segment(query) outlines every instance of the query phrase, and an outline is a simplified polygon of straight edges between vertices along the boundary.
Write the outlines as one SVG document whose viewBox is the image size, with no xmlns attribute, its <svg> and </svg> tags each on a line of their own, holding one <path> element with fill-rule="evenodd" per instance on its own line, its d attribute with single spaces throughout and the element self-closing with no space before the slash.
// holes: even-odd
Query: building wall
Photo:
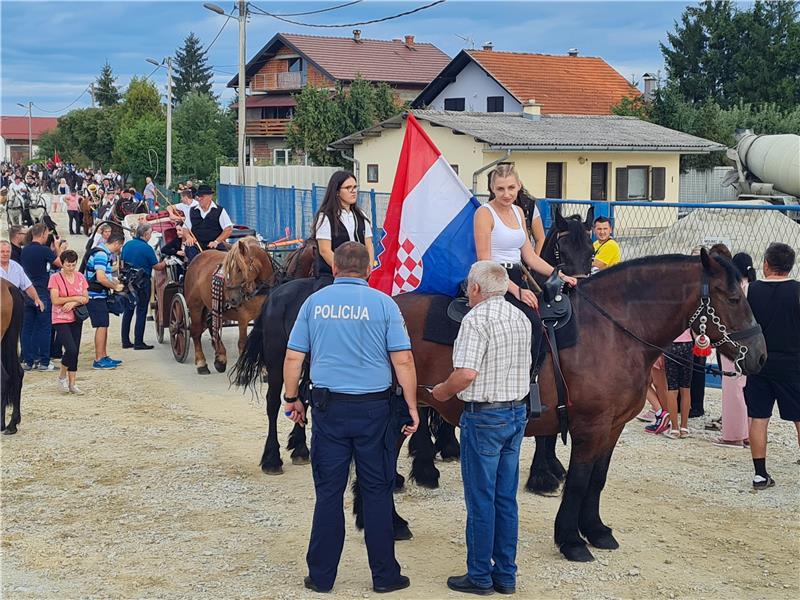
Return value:
<svg viewBox="0 0 800 600">
<path fill-rule="evenodd" d="M 250 149 L 250 165 L 273 165 L 273 149 L 289 149 L 285 138 L 248 137 L 248 141 Z"/>
<path fill-rule="evenodd" d="M 288 71 L 288 60 L 279 57 L 285 56 L 298 55 L 295 51 L 287 47 L 282 47 L 276 54 L 276 56 L 267 61 L 259 70 L 256 75 L 274 75 L 278 73 L 283 73 Z M 319 87 L 332 87 L 335 83 L 322 73 L 304 58 L 307 73 L 306 80 L 308 84 Z M 255 91 L 267 89 L 260 83 L 264 80 L 256 76 L 253 80 L 252 89 Z"/>
<path fill-rule="evenodd" d="M 487 96 L 504 96 L 504 112 L 522 112 L 522 105 L 474 62 L 470 62 L 458 75 L 455 81 L 448 85 L 431 103 L 430 108 L 434 110 L 444 111 L 444 98 L 465 98 L 465 110 L 469 112 L 485 112 L 487 108 Z"/>
<path fill-rule="evenodd" d="M 4 161 L 18 161 L 22 162 L 28 160 L 28 139 L 6 139 L 0 136 L 0 155 Z M 32 148 L 35 157 L 38 152 L 38 147 L 34 141 Z"/>
</svg>

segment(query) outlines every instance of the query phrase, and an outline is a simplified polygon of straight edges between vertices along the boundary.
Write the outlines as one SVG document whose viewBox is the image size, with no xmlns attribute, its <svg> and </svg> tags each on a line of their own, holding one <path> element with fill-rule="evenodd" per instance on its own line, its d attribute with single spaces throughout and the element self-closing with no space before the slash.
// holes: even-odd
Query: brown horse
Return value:
<svg viewBox="0 0 800 600">
<path fill-rule="evenodd" d="M 738 361 L 743 373 L 757 373 L 766 358 L 765 342 L 738 283 L 738 276 L 731 263 L 718 256 L 710 257 L 704 250 L 699 257 L 671 255 L 632 260 L 609 269 L 579 284 L 572 304 L 580 335 L 576 345 L 559 352 L 568 394 L 568 425 L 572 440 L 570 462 L 561 503 L 555 522 L 555 542 L 566 558 L 575 561 L 593 560 L 585 540 L 597 548 L 614 549 L 619 546 L 611 531 L 600 519 L 599 505 L 614 447 L 624 427 L 643 407 L 650 368 L 667 345 L 690 325 L 696 333 L 707 319 L 708 335 L 723 355 Z M 411 340 L 420 386 L 430 386 L 444 380 L 452 372 L 451 347 L 425 341 L 422 336 L 432 296 L 408 293 L 395 298 L 403 314 Z M 552 363 L 546 360 L 539 379 L 541 398 L 547 409 L 540 418 L 528 422 L 526 436 L 556 435 L 559 429 L 556 407 L 556 391 Z M 457 424 L 464 405 L 457 399 L 439 403 L 421 387 L 419 400 L 434 407 L 450 423 Z"/>
<path fill-rule="evenodd" d="M 2 420 L 0 429 L 7 435 L 11 435 L 17 432 L 17 426 L 21 420 L 21 394 L 24 372 L 21 366 L 19 356 L 19 346 L 24 306 L 24 301 L 21 290 L 4 279 L 0 279 L 0 332 L 2 340 L 0 344 L 0 416 Z M 10 404 L 12 408 L 12 417 L 7 427 L 5 417 L 6 409 Z"/>
<path fill-rule="evenodd" d="M 81 196 L 79 202 L 79 208 L 81 215 L 81 224 L 84 230 L 84 234 L 88 236 L 92 235 L 94 224 L 93 212 L 97 205 L 90 196 Z"/>
<path fill-rule="evenodd" d="M 272 262 L 255 237 L 246 237 L 237 241 L 227 253 L 216 250 L 206 250 L 193 259 L 187 269 L 184 280 L 184 293 L 190 314 L 191 334 L 195 350 L 195 365 L 199 374 L 210 374 L 202 348 L 201 336 L 204 330 L 211 329 L 212 289 L 212 277 L 221 266 L 224 280 L 222 319 L 237 322 L 239 329 L 238 347 L 241 354 L 246 341 L 248 323 L 259 316 L 269 288 L 274 282 L 275 271 Z M 212 342 L 215 352 L 214 366 L 219 373 L 227 369 L 227 353 L 219 335 Z"/>
<path fill-rule="evenodd" d="M 291 280 L 310 277 L 314 276 L 314 265 L 318 250 L 316 239 L 307 239 L 303 246 L 288 254 L 281 270 L 281 281 L 285 282 Z"/>
</svg>

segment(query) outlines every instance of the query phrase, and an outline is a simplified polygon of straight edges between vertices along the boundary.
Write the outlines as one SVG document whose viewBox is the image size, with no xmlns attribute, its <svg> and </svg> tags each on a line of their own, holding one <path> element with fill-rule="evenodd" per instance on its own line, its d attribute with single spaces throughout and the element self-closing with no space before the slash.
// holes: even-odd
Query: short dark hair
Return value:
<svg viewBox="0 0 800 600">
<path fill-rule="evenodd" d="M 59 257 L 62 263 L 70 263 L 78 261 L 78 255 L 76 251 L 69 249 L 62 252 Z"/>
<path fill-rule="evenodd" d="M 117 242 L 121 242 L 124 243 L 125 239 L 124 235 L 120 233 L 116 232 L 112 233 L 106 241 L 106 244 L 112 244 Z"/>
<path fill-rule="evenodd" d="M 608 217 L 604 216 L 600 216 L 596 217 L 593 222 L 593 226 L 599 223 L 609 223 L 609 226 L 611 226 L 611 221 Z"/>
<path fill-rule="evenodd" d="M 764 260 L 770 268 L 777 273 L 782 274 L 786 274 L 790 272 L 794 266 L 796 258 L 796 253 L 788 244 L 777 242 L 773 242 L 768 247 L 764 255 Z"/>
<path fill-rule="evenodd" d="M 334 263 L 337 269 L 340 274 L 349 273 L 347 274 L 356 273 L 360 275 L 365 274 L 369 265 L 369 255 L 365 246 L 358 242 L 349 241 L 342 244 L 334 251 Z"/>
<path fill-rule="evenodd" d="M 29 230 L 29 234 L 31 239 L 36 238 L 48 233 L 48 228 L 42 223 L 35 223 Z"/>
</svg>

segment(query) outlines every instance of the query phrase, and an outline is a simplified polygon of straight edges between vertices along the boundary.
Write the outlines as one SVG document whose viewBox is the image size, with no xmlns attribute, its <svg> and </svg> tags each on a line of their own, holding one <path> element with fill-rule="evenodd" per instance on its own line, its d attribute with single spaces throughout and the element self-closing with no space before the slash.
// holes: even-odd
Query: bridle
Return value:
<svg viewBox="0 0 800 600">
<path fill-rule="evenodd" d="M 710 287 L 706 273 L 702 273 L 700 301 L 697 309 L 690 318 L 688 324 L 690 328 L 697 320 L 699 334 L 697 340 L 698 347 L 706 344 L 716 348 L 728 343 L 738 350 L 738 356 L 734 361 L 735 371 L 724 371 L 720 368 L 708 367 L 702 367 L 691 361 L 687 360 L 643 339 L 619 322 L 599 304 L 581 290 L 580 286 L 576 287 L 576 293 L 605 318 L 629 337 L 649 348 L 656 350 L 670 360 L 698 372 L 707 372 L 714 375 L 733 377 L 742 375 L 741 363 L 749 351 L 747 346 L 741 344 L 738 340 L 744 339 L 761 332 L 761 326 L 757 324 L 744 330 L 729 332 L 727 327 L 718 316 L 710 301 Z M 712 342 L 706 334 L 709 318 L 721 336 L 718 341 Z"/>
</svg>

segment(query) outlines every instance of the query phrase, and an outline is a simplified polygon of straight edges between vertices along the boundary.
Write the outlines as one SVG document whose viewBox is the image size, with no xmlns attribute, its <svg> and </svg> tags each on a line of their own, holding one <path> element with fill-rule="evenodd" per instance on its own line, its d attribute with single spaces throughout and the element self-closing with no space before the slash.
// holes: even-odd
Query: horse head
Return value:
<svg viewBox="0 0 800 600">
<path fill-rule="evenodd" d="M 717 254 L 711 255 L 703 248 L 700 255 L 702 267 L 701 297 L 700 305 L 690 321 L 691 329 L 698 335 L 706 335 L 712 346 L 718 348 L 720 353 L 732 360 L 743 374 L 757 374 L 766 360 L 767 354 L 766 344 L 760 327 L 755 319 L 740 282 L 741 275 L 736 267 L 725 258 Z M 698 346 L 702 341 L 698 338 Z"/>
<path fill-rule="evenodd" d="M 575 276 L 587 276 L 591 270 L 592 257 L 594 252 L 590 235 L 594 213 L 593 207 L 590 208 L 585 219 L 576 213 L 564 218 L 561 213 L 560 205 L 556 205 L 554 225 L 548 231 L 542 251 L 542 258 L 551 264 L 560 268 L 565 274 Z"/>
<path fill-rule="evenodd" d="M 266 283 L 272 274 L 270 262 L 265 252 L 256 238 L 247 236 L 238 240 L 227 253 L 223 261 L 223 273 L 225 281 L 225 294 L 227 303 L 236 306 L 242 304 L 246 299 L 254 294 L 261 283 Z"/>
</svg>

